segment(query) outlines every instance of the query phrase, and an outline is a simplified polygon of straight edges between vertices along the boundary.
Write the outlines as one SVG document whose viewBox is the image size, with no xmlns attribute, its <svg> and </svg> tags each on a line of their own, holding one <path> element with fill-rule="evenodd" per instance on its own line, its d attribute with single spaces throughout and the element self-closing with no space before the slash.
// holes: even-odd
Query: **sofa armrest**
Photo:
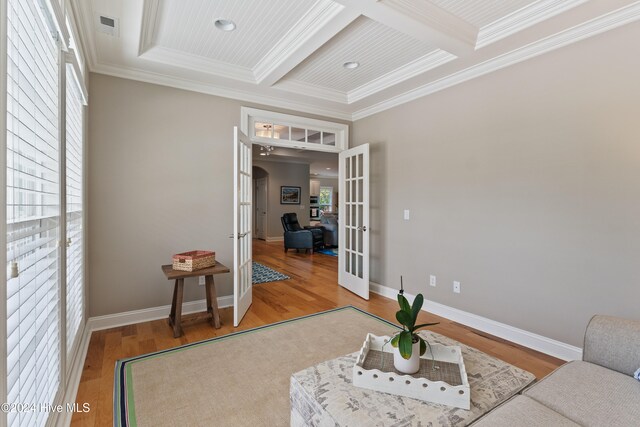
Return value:
<svg viewBox="0 0 640 427">
<path fill-rule="evenodd" d="M 583 360 L 592 363 L 632 376 L 640 366 L 640 321 L 629 320 L 610 316 L 596 315 L 591 320 L 587 327 L 584 340 Z"/>
<path fill-rule="evenodd" d="M 332 224 L 328 223 L 326 224 L 322 224 L 322 225 L 325 229 L 325 230 L 329 231 L 334 232 L 338 230 L 338 225 L 336 224 Z"/>
</svg>

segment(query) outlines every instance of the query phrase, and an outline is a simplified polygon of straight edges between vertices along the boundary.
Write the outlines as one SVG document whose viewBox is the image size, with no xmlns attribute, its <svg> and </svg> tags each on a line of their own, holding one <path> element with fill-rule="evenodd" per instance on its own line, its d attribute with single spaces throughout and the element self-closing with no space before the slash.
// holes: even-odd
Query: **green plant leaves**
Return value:
<svg viewBox="0 0 640 427">
<path fill-rule="evenodd" d="M 412 338 L 412 334 L 408 331 L 404 331 L 399 334 L 399 349 L 401 356 L 405 359 L 410 359 L 412 352 L 412 344 L 413 346 Z"/>
<path fill-rule="evenodd" d="M 400 324 L 404 326 L 408 329 L 410 329 L 412 325 L 413 322 L 410 314 L 405 311 L 401 310 L 400 310 L 396 312 L 396 318 Z"/>
<path fill-rule="evenodd" d="M 399 335 L 400 334 L 396 335 L 392 338 L 390 344 L 391 342 L 392 347 L 397 348 L 398 348 L 399 339 Z"/>
<path fill-rule="evenodd" d="M 436 323 L 427 323 L 414 326 L 414 331 L 418 330 L 420 328 L 431 326 L 439 324 L 439 322 L 434 322 Z"/>
<path fill-rule="evenodd" d="M 406 312 L 409 313 L 411 312 L 411 307 L 407 299 L 403 295 L 399 294 L 398 295 L 398 300 L 399 306 L 401 310 Z"/>
<path fill-rule="evenodd" d="M 418 294 L 415 298 L 412 307 L 411 306 L 411 311 L 413 319 L 413 323 L 415 324 L 415 322 L 422 307 L 423 306 L 424 298 L 422 294 Z"/>
</svg>

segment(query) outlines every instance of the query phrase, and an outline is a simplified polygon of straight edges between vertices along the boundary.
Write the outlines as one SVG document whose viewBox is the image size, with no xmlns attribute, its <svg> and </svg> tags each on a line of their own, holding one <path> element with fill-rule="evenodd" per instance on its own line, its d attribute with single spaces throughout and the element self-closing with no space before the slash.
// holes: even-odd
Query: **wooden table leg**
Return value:
<svg viewBox="0 0 640 427">
<path fill-rule="evenodd" d="M 212 325 L 217 329 L 221 328 L 219 313 L 217 302 L 217 297 L 216 293 L 214 280 L 213 275 L 205 275 L 205 281 L 207 301 L 207 311 L 212 313 Z"/>
<path fill-rule="evenodd" d="M 175 310 L 171 309 L 174 312 L 173 325 L 174 338 L 178 338 L 182 335 L 181 320 L 182 305 L 183 299 L 183 295 L 184 279 L 181 278 L 176 280 L 175 296 L 174 300 L 175 306 Z"/>
<path fill-rule="evenodd" d="M 176 279 L 174 285 L 174 286 L 171 309 L 169 317 L 169 323 L 172 327 L 175 322 L 176 304 L 177 293 L 178 283 L 178 279 Z"/>
</svg>

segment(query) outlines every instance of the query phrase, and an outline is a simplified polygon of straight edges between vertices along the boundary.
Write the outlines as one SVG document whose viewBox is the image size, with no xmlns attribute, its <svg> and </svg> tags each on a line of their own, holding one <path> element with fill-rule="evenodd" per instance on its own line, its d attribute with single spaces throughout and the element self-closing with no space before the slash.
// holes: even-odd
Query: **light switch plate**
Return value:
<svg viewBox="0 0 640 427">
<path fill-rule="evenodd" d="M 202 286 L 205 285 L 205 277 L 203 276 L 199 276 L 198 280 L 198 284 Z"/>
</svg>

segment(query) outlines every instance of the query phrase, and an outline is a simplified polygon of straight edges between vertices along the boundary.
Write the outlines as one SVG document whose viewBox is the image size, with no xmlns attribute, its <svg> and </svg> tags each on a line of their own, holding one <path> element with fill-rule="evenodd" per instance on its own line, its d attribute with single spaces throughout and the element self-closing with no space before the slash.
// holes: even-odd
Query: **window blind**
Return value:
<svg viewBox="0 0 640 427">
<path fill-rule="evenodd" d="M 83 182 L 83 151 L 82 147 L 83 135 L 83 95 L 78 81 L 81 77 L 76 75 L 73 64 L 67 64 L 66 71 L 67 75 L 66 84 L 66 210 L 67 232 L 67 258 L 66 307 L 67 313 L 66 334 L 68 362 L 72 362 L 72 354 L 83 319 L 84 305 L 83 278 L 83 206 L 82 202 Z"/>
<path fill-rule="evenodd" d="M 33 0 L 7 0 L 7 259 L 8 263 L 7 302 L 7 402 L 47 404 L 52 403 L 59 386 L 60 368 L 60 309 L 59 258 L 58 249 L 60 217 L 58 102 L 59 97 L 58 66 L 59 51 L 51 29 L 44 18 L 45 11 Z M 8 425 L 43 426 L 49 415 L 44 411 L 28 411 L 22 413 L 12 412 L 8 414 Z"/>
</svg>

